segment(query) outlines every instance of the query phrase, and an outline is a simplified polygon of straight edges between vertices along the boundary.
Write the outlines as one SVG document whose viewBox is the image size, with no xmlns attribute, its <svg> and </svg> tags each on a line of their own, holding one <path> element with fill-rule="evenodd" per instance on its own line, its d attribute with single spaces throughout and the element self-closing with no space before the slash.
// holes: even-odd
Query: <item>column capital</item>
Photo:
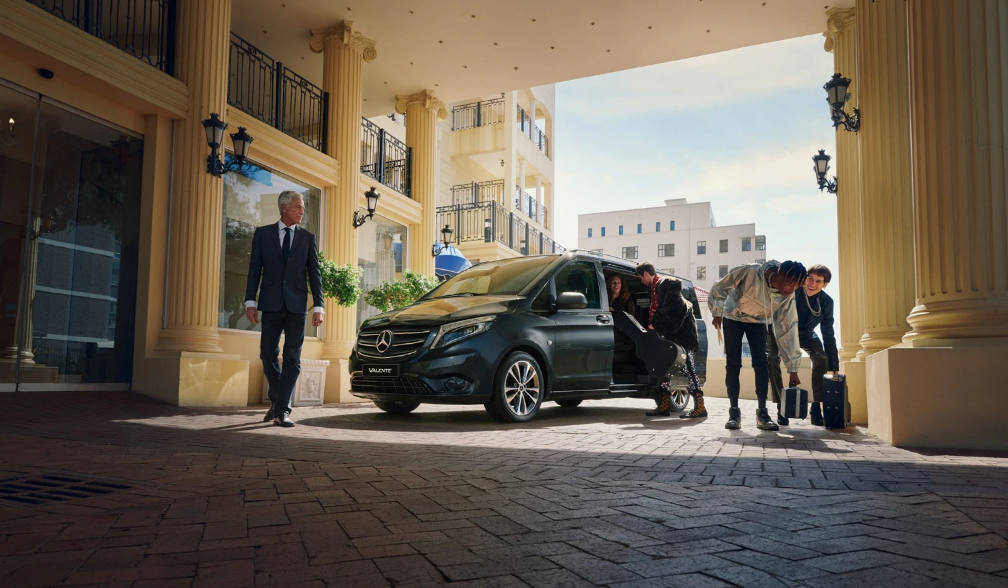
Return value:
<svg viewBox="0 0 1008 588">
<path fill-rule="evenodd" d="M 362 52 L 364 61 L 371 63 L 377 58 L 376 41 L 366 37 L 355 28 L 352 21 L 344 20 L 340 24 L 324 29 L 311 29 L 310 48 L 314 53 L 322 53 L 328 43 L 340 43 L 357 49 Z"/>
<path fill-rule="evenodd" d="M 825 51 L 831 53 L 834 51 L 836 37 L 846 31 L 855 27 L 855 8 L 834 8 L 827 11 L 827 31 L 822 34 L 825 38 L 824 47 Z"/>
<path fill-rule="evenodd" d="M 406 114 L 407 109 L 412 106 L 418 106 L 436 112 L 438 120 L 445 121 L 448 117 L 447 105 L 436 97 L 432 90 L 426 89 L 411 95 L 396 95 L 395 111 L 400 114 Z"/>
</svg>

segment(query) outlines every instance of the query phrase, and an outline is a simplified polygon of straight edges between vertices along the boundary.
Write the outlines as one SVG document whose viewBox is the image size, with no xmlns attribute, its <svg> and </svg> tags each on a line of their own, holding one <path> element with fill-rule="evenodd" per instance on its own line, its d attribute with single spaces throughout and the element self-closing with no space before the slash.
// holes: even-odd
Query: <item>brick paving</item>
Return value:
<svg viewBox="0 0 1008 588">
<path fill-rule="evenodd" d="M 743 401 L 743 430 L 723 430 L 727 404 L 723 399 L 707 399 L 712 417 L 702 422 L 643 417 L 648 401 L 615 399 L 566 410 L 549 403 L 533 423 L 507 426 L 490 421 L 480 407 L 423 407 L 408 417 L 391 417 L 368 405 L 335 405 L 294 411 L 297 428 L 284 429 L 260 423 L 264 409 L 201 411 L 177 408 L 127 393 L 7 394 L 8 413 L 0 433 L 0 586 L 228 587 L 233 586 L 544 586 L 683 587 L 1008 586 L 1008 456 L 923 453 L 887 447 L 856 428 L 835 432 L 800 424 L 775 433 L 755 430 L 754 403 Z"/>
</svg>

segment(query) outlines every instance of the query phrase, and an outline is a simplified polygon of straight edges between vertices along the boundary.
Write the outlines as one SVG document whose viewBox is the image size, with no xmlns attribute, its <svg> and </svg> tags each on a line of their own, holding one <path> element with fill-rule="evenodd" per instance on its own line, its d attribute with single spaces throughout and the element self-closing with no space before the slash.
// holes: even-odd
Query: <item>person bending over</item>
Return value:
<svg viewBox="0 0 1008 588">
<path fill-rule="evenodd" d="M 801 383 L 797 373 L 801 357 L 798 333 L 798 321 L 793 292 L 806 280 L 806 270 L 800 262 L 769 260 L 761 265 L 755 264 L 735 268 L 711 288 L 708 301 L 713 317 L 712 324 L 717 329 L 723 329 L 726 359 L 726 387 L 730 402 L 729 418 L 725 426 L 728 429 L 740 429 L 741 413 L 738 406 L 743 335 L 748 342 L 751 351 L 758 405 L 756 416 L 758 429 L 776 431 L 779 427 L 769 416 L 766 406 L 768 387 L 767 328 L 772 329 L 790 375 L 789 386 L 796 386 Z"/>
</svg>

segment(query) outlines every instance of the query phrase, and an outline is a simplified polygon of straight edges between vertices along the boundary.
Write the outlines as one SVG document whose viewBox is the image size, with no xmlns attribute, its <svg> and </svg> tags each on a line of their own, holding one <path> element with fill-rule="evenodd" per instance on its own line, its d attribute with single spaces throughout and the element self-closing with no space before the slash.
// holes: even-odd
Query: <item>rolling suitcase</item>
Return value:
<svg viewBox="0 0 1008 588">
<path fill-rule="evenodd" d="M 783 388 L 782 395 L 782 399 L 781 414 L 787 419 L 793 418 L 806 419 L 808 412 L 808 391 L 797 387 Z"/>
<path fill-rule="evenodd" d="M 850 406 L 848 400 L 846 381 L 845 376 L 827 374 L 824 378 L 823 415 L 825 427 L 832 429 L 841 429 L 846 428 L 850 421 Z"/>
</svg>

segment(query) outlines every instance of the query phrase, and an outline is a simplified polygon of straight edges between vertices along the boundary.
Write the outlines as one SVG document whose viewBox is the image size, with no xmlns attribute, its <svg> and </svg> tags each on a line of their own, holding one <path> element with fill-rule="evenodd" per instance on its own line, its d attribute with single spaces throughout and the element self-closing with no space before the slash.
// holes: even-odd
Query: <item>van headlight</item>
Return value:
<svg viewBox="0 0 1008 588">
<path fill-rule="evenodd" d="M 432 349 L 435 349 L 448 346 L 482 333 L 486 332 L 494 321 L 494 317 L 481 317 L 451 323 L 441 326 L 432 345 Z"/>
</svg>

